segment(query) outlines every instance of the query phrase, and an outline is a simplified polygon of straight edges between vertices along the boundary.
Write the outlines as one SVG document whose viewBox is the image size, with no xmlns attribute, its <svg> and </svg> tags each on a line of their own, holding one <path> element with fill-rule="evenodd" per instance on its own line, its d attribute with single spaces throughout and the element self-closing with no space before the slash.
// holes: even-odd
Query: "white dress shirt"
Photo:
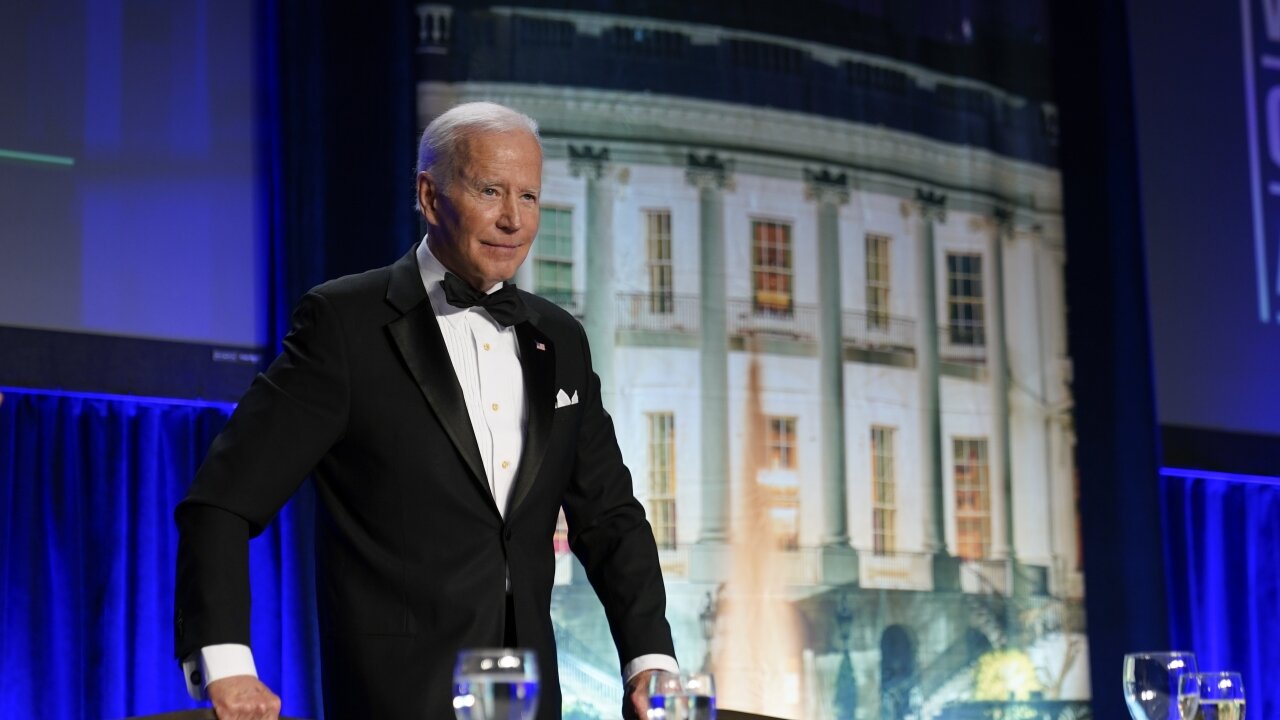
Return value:
<svg viewBox="0 0 1280 720">
<path fill-rule="evenodd" d="M 485 474 L 499 512 L 505 517 L 508 501 L 523 448 L 526 419 L 523 375 L 514 327 L 502 327 L 481 307 L 459 308 L 449 305 L 441 283 L 447 270 L 430 251 L 424 238 L 415 251 L 420 273 L 461 388 L 484 467 Z M 195 699 L 205 699 L 204 687 L 215 680 L 237 675 L 258 676 L 250 647 L 238 644 L 223 644 L 205 647 L 184 661 L 183 668 L 189 694 Z M 623 669 L 623 678 L 629 680 L 642 671 L 656 669 L 679 672 L 674 658 L 659 653 L 633 658 Z M 500 282 L 485 291 L 490 294 L 503 287 Z"/>
<path fill-rule="evenodd" d="M 418 246 L 417 255 L 419 269 L 462 391 L 489 485 L 499 512 L 505 517 L 508 500 L 524 444 L 525 412 L 524 382 L 514 327 L 502 327 L 481 307 L 460 308 L 449 305 L 441 284 L 446 270 L 430 251 L 425 241 Z M 500 282 L 485 291 L 490 294 L 503 287 Z"/>
</svg>

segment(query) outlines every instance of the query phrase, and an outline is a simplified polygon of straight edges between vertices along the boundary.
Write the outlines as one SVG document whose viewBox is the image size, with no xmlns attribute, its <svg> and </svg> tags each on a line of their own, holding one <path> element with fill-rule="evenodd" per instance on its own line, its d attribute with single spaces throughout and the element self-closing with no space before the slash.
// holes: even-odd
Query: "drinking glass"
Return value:
<svg viewBox="0 0 1280 720">
<path fill-rule="evenodd" d="M 457 720 L 534 720 L 536 716 L 539 678 L 535 652 L 527 649 L 491 648 L 461 650 L 454 670 L 454 710 Z"/>
<path fill-rule="evenodd" d="M 1195 716 L 1196 720 L 1243 720 L 1245 713 L 1245 699 L 1243 682 L 1239 673 L 1233 672 L 1204 672 L 1195 676 L 1199 699 L 1198 710 Z M 1191 677 L 1182 677 L 1184 692 L 1192 692 Z"/>
<path fill-rule="evenodd" d="M 1181 682 L 1183 676 L 1196 674 L 1195 656 L 1191 653 L 1178 651 L 1127 654 L 1124 659 L 1123 674 L 1124 697 L 1133 720 L 1192 720 L 1199 700 L 1198 692 L 1191 692 L 1197 686 L 1189 681 L 1186 687 Z"/>
<path fill-rule="evenodd" d="M 703 672 L 684 672 L 678 673 L 658 672 L 651 676 L 648 689 L 649 701 L 648 720 L 716 720 L 714 679 L 712 674 Z"/>
<path fill-rule="evenodd" d="M 1180 717 L 1189 720 L 1199 717 L 1198 710 L 1201 698 L 1200 697 L 1199 673 L 1190 672 L 1179 675 L 1178 684 L 1177 701 Z"/>
</svg>

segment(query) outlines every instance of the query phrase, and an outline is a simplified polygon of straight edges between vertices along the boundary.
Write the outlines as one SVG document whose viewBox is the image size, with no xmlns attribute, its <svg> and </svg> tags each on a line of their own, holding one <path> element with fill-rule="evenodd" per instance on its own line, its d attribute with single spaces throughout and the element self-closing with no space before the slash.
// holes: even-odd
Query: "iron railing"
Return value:
<svg viewBox="0 0 1280 720">
<path fill-rule="evenodd" d="M 687 334 L 697 334 L 700 328 L 701 298 L 697 296 L 639 293 L 622 293 L 617 296 L 617 328 L 621 331 L 642 331 Z"/>
<path fill-rule="evenodd" d="M 616 295 L 616 329 L 626 332 L 646 332 L 697 335 L 701 329 L 702 297 L 695 295 L 662 294 L 631 292 Z M 759 307 L 750 298 L 730 298 L 725 303 L 727 330 L 731 337 L 770 337 L 805 342 L 816 342 L 819 335 L 820 307 L 812 304 L 796 304 L 787 310 Z M 842 339 L 846 346 L 872 350 L 897 351 L 912 351 L 916 349 L 916 319 L 863 310 L 846 310 L 841 313 Z M 944 360 L 978 365 L 986 361 L 986 348 L 973 333 L 973 328 L 958 329 L 942 324 L 938 329 L 939 355 Z M 547 294 L 547 297 L 581 319 L 588 313 L 583 293 Z"/>
<path fill-rule="evenodd" d="M 912 349 L 915 345 L 915 321 L 909 318 L 862 310 L 844 312 L 842 316 L 842 332 L 845 343 L 861 348 L 874 349 L 897 350 Z"/>
<path fill-rule="evenodd" d="M 730 336 L 770 336 L 796 340 L 815 341 L 818 337 L 818 307 L 811 305 L 794 305 L 786 311 L 756 306 L 751 299 L 727 299 L 726 304 L 726 316 Z"/>
</svg>

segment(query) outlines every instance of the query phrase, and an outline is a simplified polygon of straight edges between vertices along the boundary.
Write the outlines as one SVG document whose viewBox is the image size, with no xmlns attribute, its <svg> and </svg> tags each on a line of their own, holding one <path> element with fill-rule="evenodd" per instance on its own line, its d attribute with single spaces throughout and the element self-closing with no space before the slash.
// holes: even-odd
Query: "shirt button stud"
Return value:
<svg viewBox="0 0 1280 720">
<path fill-rule="evenodd" d="M 501 467 L 502 469 L 506 469 L 510 466 L 510 462 L 505 460 L 501 462 Z"/>
<path fill-rule="evenodd" d="M 495 412 L 499 411 L 499 404 L 494 402 L 491 406 L 491 410 Z"/>
<path fill-rule="evenodd" d="M 492 348 L 491 347 L 489 343 L 483 343 L 482 347 L 484 351 L 488 351 Z"/>
</svg>

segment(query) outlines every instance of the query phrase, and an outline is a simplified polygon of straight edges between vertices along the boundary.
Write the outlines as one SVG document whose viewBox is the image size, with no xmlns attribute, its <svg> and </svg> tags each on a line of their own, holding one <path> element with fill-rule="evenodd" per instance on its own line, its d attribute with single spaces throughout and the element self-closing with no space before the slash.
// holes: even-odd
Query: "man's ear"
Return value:
<svg viewBox="0 0 1280 720">
<path fill-rule="evenodd" d="M 417 177 L 417 195 L 422 214 L 429 225 L 438 225 L 438 204 L 441 188 L 429 171 L 420 171 Z"/>
</svg>

